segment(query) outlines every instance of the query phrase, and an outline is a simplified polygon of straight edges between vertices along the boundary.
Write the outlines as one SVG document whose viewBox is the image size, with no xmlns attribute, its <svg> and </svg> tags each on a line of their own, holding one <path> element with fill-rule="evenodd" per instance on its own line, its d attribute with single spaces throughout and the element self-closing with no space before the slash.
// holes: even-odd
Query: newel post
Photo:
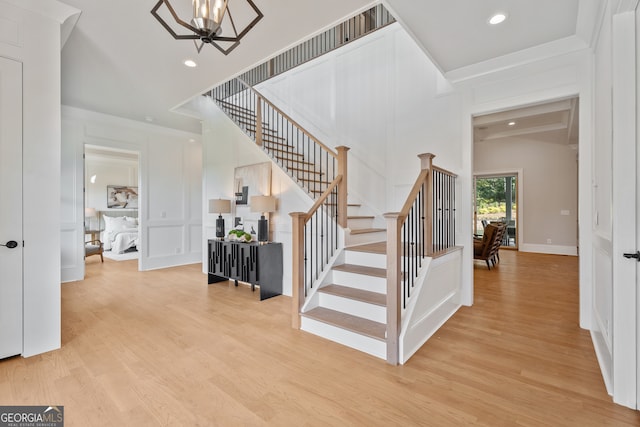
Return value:
<svg viewBox="0 0 640 427">
<path fill-rule="evenodd" d="M 263 140 L 263 134 L 262 111 L 262 99 L 260 96 L 256 96 L 256 103 L 257 101 L 256 110 L 256 143 L 258 146 L 262 146 Z"/>
<path fill-rule="evenodd" d="M 433 175 L 432 170 L 434 154 L 430 153 L 424 153 L 418 155 L 421 162 L 421 170 L 427 170 L 429 171 L 426 178 L 426 189 L 424 201 L 424 213 L 425 217 L 424 238 L 426 246 L 426 256 L 432 256 L 434 252 L 433 243 Z"/>
<path fill-rule="evenodd" d="M 304 232 L 306 213 L 302 212 L 292 212 L 290 215 L 292 219 L 292 310 L 292 328 L 296 329 L 300 329 L 300 312 L 305 300 L 304 283 Z"/>
<path fill-rule="evenodd" d="M 338 224 L 344 228 L 347 228 L 347 214 L 348 202 L 347 179 L 347 153 L 350 148 L 343 146 L 338 146 L 336 149 L 338 154 L 337 159 L 337 175 L 342 175 L 342 180 L 338 185 L 337 220 Z"/>
<path fill-rule="evenodd" d="M 386 220 L 387 234 L 387 291 L 386 289 L 387 307 L 386 312 L 387 320 L 386 339 L 387 355 L 386 359 L 389 364 L 396 365 L 399 363 L 399 338 L 401 326 L 401 266 L 400 261 L 402 248 L 401 239 L 401 229 L 402 223 L 398 212 L 383 214 Z"/>
</svg>

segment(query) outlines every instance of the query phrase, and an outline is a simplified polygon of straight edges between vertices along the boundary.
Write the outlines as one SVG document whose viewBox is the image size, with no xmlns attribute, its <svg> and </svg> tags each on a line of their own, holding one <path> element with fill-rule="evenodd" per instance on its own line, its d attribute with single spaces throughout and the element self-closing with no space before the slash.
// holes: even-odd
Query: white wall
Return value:
<svg viewBox="0 0 640 427">
<path fill-rule="evenodd" d="M 524 137 L 477 142 L 474 147 L 474 173 L 479 175 L 504 171 L 521 171 L 522 205 L 518 206 L 519 224 L 522 238 L 519 242 L 519 250 L 527 252 L 536 252 L 569 255 L 577 255 L 578 186 L 577 155 L 576 151 L 562 141 L 552 142 L 542 142 Z M 561 211 L 568 211 L 568 215 L 562 215 Z"/>
<path fill-rule="evenodd" d="M 30 356 L 59 348 L 61 343 L 60 294 L 60 236 L 59 231 L 60 203 L 60 27 L 63 21 L 77 11 L 55 1 L 10 3 L 0 0 L 0 55 L 22 63 L 23 78 L 23 236 L 25 245 L 23 252 L 23 356 Z"/>
<path fill-rule="evenodd" d="M 378 214 L 401 208 L 420 170 L 418 154 L 430 152 L 436 155 L 434 164 L 457 173 L 461 166 L 461 99 L 456 93 L 442 90 L 443 77 L 433 64 L 398 24 L 393 24 L 385 28 L 259 85 L 258 90 L 329 147 L 349 146 L 349 194 Z"/>
<path fill-rule="evenodd" d="M 62 281 L 82 280 L 84 275 L 83 246 L 83 201 L 82 186 L 84 181 L 82 155 L 85 144 L 138 152 L 140 161 L 139 202 L 140 236 L 142 243 L 139 265 L 140 271 L 199 262 L 202 257 L 201 247 L 202 231 L 201 201 L 202 187 L 202 149 L 199 135 L 183 132 L 69 107 L 63 107 L 63 124 L 62 159 L 64 171 L 62 179 Z"/>
<path fill-rule="evenodd" d="M 97 153 L 89 152 L 85 148 L 85 207 L 94 208 L 98 211 L 107 211 L 107 185 L 128 186 L 137 186 L 138 182 L 138 158 L 131 158 L 130 154 L 126 154 L 115 151 L 110 152 L 102 151 Z M 95 175 L 95 182 L 90 182 L 91 175 Z M 94 219 L 93 225 L 97 225 L 97 219 Z"/>
</svg>

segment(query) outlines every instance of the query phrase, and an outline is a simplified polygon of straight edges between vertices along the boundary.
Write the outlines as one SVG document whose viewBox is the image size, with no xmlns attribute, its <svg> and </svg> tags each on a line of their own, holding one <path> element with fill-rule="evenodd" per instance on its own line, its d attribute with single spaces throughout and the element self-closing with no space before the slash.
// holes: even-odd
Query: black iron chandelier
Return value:
<svg viewBox="0 0 640 427">
<path fill-rule="evenodd" d="M 171 0 L 177 7 L 173 6 L 169 0 L 159 0 L 150 12 L 176 40 L 193 40 L 199 54 L 204 44 L 211 44 L 224 54 L 227 55 L 239 45 L 240 41 L 256 24 L 263 17 L 262 13 L 251 0 L 233 0 L 236 17 L 232 15 L 228 0 L 192 0 L 192 16 L 188 22 L 180 18 L 180 14 L 186 15 L 187 10 L 185 6 L 189 0 Z M 179 34 L 180 27 L 186 28 L 192 33 Z M 175 24 L 169 25 L 172 17 Z M 237 28 L 243 28 L 239 32 Z M 179 27 L 174 27 L 176 23 Z"/>
</svg>

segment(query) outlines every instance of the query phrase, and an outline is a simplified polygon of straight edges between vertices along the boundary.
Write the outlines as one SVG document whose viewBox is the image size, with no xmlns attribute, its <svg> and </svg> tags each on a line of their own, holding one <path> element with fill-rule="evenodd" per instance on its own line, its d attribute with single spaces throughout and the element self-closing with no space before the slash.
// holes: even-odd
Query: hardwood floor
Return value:
<svg viewBox="0 0 640 427">
<path fill-rule="evenodd" d="M 462 426 L 467 425 L 498 426 L 640 426 L 640 413 L 613 404 L 605 391 L 588 332 L 578 329 L 577 258 L 505 251 L 498 267 L 488 272 L 484 264 L 476 264 L 476 305 L 462 308 L 405 366 L 393 367 L 373 357 L 290 328 L 290 298 L 282 296 L 263 301 L 246 286 L 235 287 L 225 282 L 208 286 L 198 265 L 139 273 L 136 261 L 116 262 L 106 259 L 104 263 L 87 261 L 87 280 L 62 285 L 63 347 L 58 351 L 25 359 L 19 357 L 0 361 L 0 404 L 65 405 L 66 426 Z"/>
</svg>

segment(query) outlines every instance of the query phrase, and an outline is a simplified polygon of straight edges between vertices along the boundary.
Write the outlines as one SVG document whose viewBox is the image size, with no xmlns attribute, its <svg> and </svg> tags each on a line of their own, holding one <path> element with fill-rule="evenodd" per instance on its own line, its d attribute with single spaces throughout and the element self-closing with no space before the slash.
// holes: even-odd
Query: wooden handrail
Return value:
<svg viewBox="0 0 640 427">
<path fill-rule="evenodd" d="M 332 182 L 329 186 L 316 201 L 305 215 L 303 218 L 305 224 L 326 200 L 331 193 L 341 182 L 343 178 L 342 175 L 338 175 Z"/>
<path fill-rule="evenodd" d="M 458 176 L 458 175 L 445 169 L 439 167 L 434 165 L 432 165 L 432 170 L 441 172 L 441 173 L 457 178 Z"/>
<path fill-rule="evenodd" d="M 280 114 L 291 123 L 307 136 L 331 155 L 332 157 L 337 158 L 338 154 L 328 147 L 321 142 L 293 119 L 288 115 L 281 110 L 272 103 L 258 91 L 254 88 L 249 85 L 239 77 L 236 77 L 241 83 L 254 93 L 255 93 L 259 100 L 263 101 Z M 262 117 L 258 115 L 260 123 L 262 121 Z"/>
<path fill-rule="evenodd" d="M 426 179 L 429 173 L 429 169 L 423 169 L 420 173 L 413 186 L 402 208 L 398 214 L 398 218 L 402 223 L 408 214 Z"/>
</svg>

